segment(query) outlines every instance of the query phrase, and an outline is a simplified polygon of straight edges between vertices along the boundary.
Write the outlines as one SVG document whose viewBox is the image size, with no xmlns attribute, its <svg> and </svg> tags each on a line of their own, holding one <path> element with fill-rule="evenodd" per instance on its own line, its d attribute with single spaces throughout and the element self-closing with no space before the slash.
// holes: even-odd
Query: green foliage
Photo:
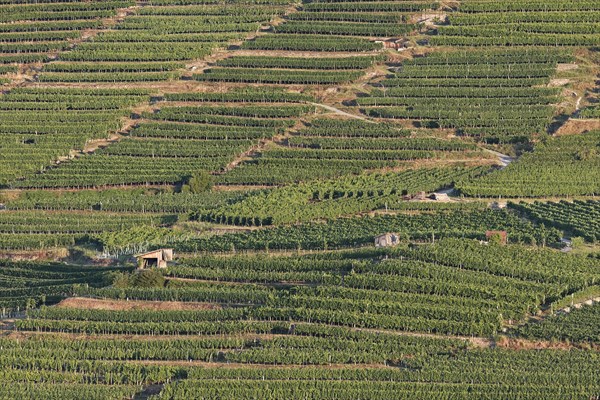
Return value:
<svg viewBox="0 0 600 400">
<path fill-rule="evenodd" d="M 488 230 L 507 230 L 510 242 L 550 245 L 568 231 L 574 242 L 597 240 L 599 214 L 596 201 L 512 205 L 501 211 L 486 209 L 486 202 L 405 202 L 402 195 L 458 185 L 464 194 L 476 196 L 565 196 L 598 194 L 598 134 L 546 139 L 561 89 L 547 86 L 559 63 L 573 62 L 572 52 L 558 48 L 600 45 L 600 3 L 596 0 L 467 0 L 460 2 L 318 0 L 292 4 L 287 0 L 91 0 L 0 0 L 0 83 L 7 83 L 21 70 L 43 86 L 11 88 L 0 97 L 0 186 L 7 188 L 71 188 L 76 190 L 38 190 L 2 200 L 9 209 L 0 212 L 0 249 L 36 249 L 94 240 L 108 253 L 131 253 L 168 244 L 187 252 L 239 252 L 185 257 L 164 271 L 33 262 L 0 261 L 0 311 L 27 310 L 26 318 L 16 318 L 13 329 L 24 332 L 0 337 L 0 399 L 96 400 L 152 397 L 156 400 L 211 399 L 480 399 L 592 399 L 600 393 L 600 359 L 594 351 L 489 348 L 484 338 L 498 335 L 510 320 L 520 323 L 555 300 L 598 297 L 599 259 L 518 245 L 480 245 Z M 521 327 L 519 334 L 534 339 L 570 341 L 598 346 L 598 305 Z M 439 160 L 477 166 L 490 160 L 468 137 L 488 142 L 524 142 L 541 137 L 535 150 L 501 171 L 467 167 L 409 169 L 408 165 Z M 209 236 L 183 233 L 172 226 L 190 211 L 207 221 L 244 226 L 291 224 Z M 307 103 L 324 99 L 345 100 L 357 89 L 362 92 L 342 107 L 357 107 L 386 124 L 312 116 L 324 110 Z M 121 300 L 176 301 L 178 305 L 134 304 L 103 311 L 92 306 L 37 307 L 72 295 Z M 138 124 L 115 143 L 73 159 L 69 156 L 118 130 L 133 109 L 151 109 L 157 112 L 143 112 Z M 213 51 L 239 45 L 247 55 L 220 59 L 203 71 L 183 71 Z M 290 185 L 249 194 L 210 192 L 213 175 L 219 184 Z M 442 45 L 412 59 L 393 56 L 376 37 L 408 46 Z M 165 86 L 184 75 L 209 82 L 199 92 L 175 93 Z M 74 88 L 80 82 L 118 84 L 122 82 L 160 82 L 151 89 Z M 385 232 L 397 232 L 405 243 L 393 249 L 374 249 L 373 237 Z M 412 21 L 442 9 L 449 23 L 413 25 Z M 337 85 L 361 78 L 376 82 L 370 89 L 359 82 L 332 92 L 324 86 L 304 88 L 298 85 Z M 261 50 L 322 52 L 324 57 L 266 55 Z M 386 77 L 364 71 L 388 58 L 390 70 Z M 419 128 L 397 129 L 410 126 L 451 128 L 460 139 Z M 583 108 L 575 117 L 597 118 L 599 107 Z M 343 218 L 381 208 L 386 215 Z M 253 154 L 226 174 L 225 168 L 244 154 Z M 287 90 L 259 85 L 297 85 Z M 577 51 L 580 62 L 589 52 Z M 275 137 L 275 145 L 261 145 Z"/>
<path fill-rule="evenodd" d="M 532 197 L 555 196 L 600 195 L 600 158 L 596 157 L 586 160 L 579 159 L 578 153 L 584 149 L 594 149 L 600 145 L 600 131 L 593 131 L 578 135 L 572 135 L 556 137 L 548 139 L 546 144 L 539 144 L 535 147 L 533 152 L 525 154 L 505 168 L 482 177 L 468 181 L 458 183 L 457 187 L 464 194 L 470 196 L 497 197 Z"/>
<path fill-rule="evenodd" d="M 5 204 L 8 210 L 44 210 L 48 211 L 71 210 L 93 210 L 122 213 L 126 212 L 143 213 L 172 213 L 181 214 L 202 209 L 207 210 L 237 201 L 252 192 L 238 191 L 211 191 L 198 194 L 191 194 L 176 193 L 170 188 L 144 188 L 126 189 L 121 188 L 117 189 L 66 191 L 58 192 L 39 190 L 21 192 L 18 198 L 0 201 Z"/>
<path fill-rule="evenodd" d="M 137 270 L 133 272 L 116 272 L 112 274 L 112 287 L 120 290 L 119 293 L 124 289 L 133 288 L 161 288 L 165 286 L 166 281 L 162 273 L 156 269 L 145 269 L 143 270 Z"/>
<path fill-rule="evenodd" d="M 0 129 L 3 133 L 0 139 L 0 187 L 14 184 L 18 179 L 33 175 L 53 163 L 56 159 L 69 155 L 70 150 L 77 149 L 82 150 L 88 140 L 108 137 L 109 132 L 120 128 L 120 118 L 127 115 L 129 106 L 147 98 L 147 90 L 93 89 L 53 89 L 19 88 L 0 98 L 0 110 L 2 114 Z"/>
<path fill-rule="evenodd" d="M 432 191 L 450 186 L 455 181 L 468 176 L 474 176 L 485 173 L 487 168 L 473 167 L 475 168 L 425 168 L 393 173 L 366 173 L 356 176 L 340 176 L 334 179 L 314 181 L 256 193 L 238 202 L 220 207 L 208 213 L 198 212 L 199 220 L 236 225 L 275 225 L 309 221 L 323 218 L 328 219 L 380 209 L 389 209 L 402 208 L 404 196 L 422 191 Z"/>
<path fill-rule="evenodd" d="M 573 308 L 567 313 L 561 310 L 556 314 L 549 316 L 542 321 L 535 323 L 530 323 L 525 325 L 519 329 L 519 333 L 527 338 L 535 339 L 558 340 L 567 340 L 575 342 L 588 342 L 600 344 L 600 305 L 597 303 L 593 305 L 584 305 L 579 308 Z"/>
<path fill-rule="evenodd" d="M 493 233 L 489 238 L 489 244 L 497 246 L 503 244 L 502 235 L 499 233 Z"/>
<path fill-rule="evenodd" d="M 158 287 L 164 287 L 166 281 L 162 274 L 159 270 L 155 269 L 145 269 L 133 272 L 129 278 L 128 286 L 131 287 L 151 288 Z"/>
<path fill-rule="evenodd" d="M 489 230 L 507 230 L 509 240 L 513 242 L 532 244 L 542 241 L 542 234 L 548 244 L 556 242 L 561 238 L 560 232 L 553 228 L 541 233 L 537 227 L 514 214 L 506 211 L 480 210 L 468 210 L 434 213 L 421 213 L 416 215 L 404 214 L 366 216 L 358 218 L 340 218 L 323 223 L 322 221 L 288 226 L 282 226 L 270 229 L 261 229 L 247 232 L 221 234 L 216 241 L 214 237 L 196 238 L 173 243 L 178 250 L 187 252 L 206 251 L 228 252 L 239 250 L 265 250 L 267 246 L 271 249 L 286 250 L 309 250 L 335 249 L 371 245 L 375 236 L 379 235 L 383 232 L 396 232 L 405 234 L 410 240 L 429 241 L 434 233 L 436 239 L 445 237 L 485 239 L 485 233 Z M 252 221 L 242 219 L 236 224 L 243 225 L 251 225 Z"/>
<path fill-rule="evenodd" d="M 526 141 L 529 135 L 544 132 L 553 115 L 553 108 L 558 92 L 554 89 L 536 87 L 539 81 L 546 82 L 555 70 L 556 60 L 561 59 L 560 54 L 534 50 L 523 49 L 519 50 L 477 50 L 466 52 L 447 53 L 437 52 L 423 58 L 406 61 L 400 69 L 392 65 L 394 75 L 378 84 L 379 88 L 373 91 L 371 97 L 358 98 L 357 103 L 364 107 L 363 111 L 373 117 L 385 119 L 402 119 L 419 121 L 424 127 L 433 124 L 443 128 L 455 128 L 461 135 L 477 137 L 489 142 L 501 142 Z"/>
<path fill-rule="evenodd" d="M 100 244 L 104 252 L 112 254 L 132 254 L 145 251 L 149 248 L 168 244 L 177 240 L 185 241 L 189 239 L 189 235 L 180 231 L 163 227 L 139 226 L 134 227 L 129 227 L 110 232 L 104 232 L 93 235 L 92 239 Z"/>
<path fill-rule="evenodd" d="M 16 262 L 5 260 L 0 260 L 0 277 L 3 283 L 3 287 L 0 291 L 0 312 L 14 310 L 18 308 L 22 310 L 35 308 L 36 306 L 48 303 L 53 304 L 65 297 L 71 295 L 77 287 L 102 287 L 111 283 L 111 275 L 125 269 L 112 267 L 89 267 L 52 262 Z"/>
<path fill-rule="evenodd" d="M 239 155 L 244 153 L 257 144 L 259 138 L 271 137 L 286 128 L 293 126 L 295 122 L 292 118 L 314 110 L 314 106 L 300 104 L 266 105 L 259 96 L 286 96 L 275 91 L 257 92 L 253 95 L 259 97 L 256 103 L 248 103 L 243 106 L 233 107 L 228 104 L 220 105 L 202 105 L 185 107 L 165 106 L 155 113 L 144 113 L 145 118 L 164 122 L 143 123 L 132 132 L 132 137 L 126 138 L 84 157 L 80 157 L 24 181 L 15 182 L 15 186 L 31 188 L 69 187 L 86 188 L 108 185 L 180 183 L 184 178 L 198 171 L 218 171 L 223 169 Z M 180 99 L 201 99 L 202 97 L 193 96 Z M 240 96 L 232 90 L 231 95 Z M 172 122 L 187 122 L 182 124 Z"/>
<path fill-rule="evenodd" d="M 544 46 L 550 47 L 563 46 L 593 46 L 599 43 L 597 24 L 600 7 L 595 1 L 583 2 L 568 1 L 559 3 L 540 0 L 530 2 L 511 0 L 494 3 L 488 3 L 476 1 L 462 3 L 454 13 L 449 16 L 450 25 L 438 27 L 436 36 L 431 37 L 430 43 L 440 46 Z"/>
<path fill-rule="evenodd" d="M 509 207 L 523 213 L 526 217 L 538 222 L 560 229 L 564 230 L 571 235 L 577 235 L 580 237 L 575 241 L 584 240 L 594 243 L 599 238 L 598 233 L 600 229 L 600 202 L 595 200 L 583 201 L 580 200 L 568 201 L 563 200 L 559 202 L 538 202 L 528 203 L 522 202 L 517 204 L 513 203 L 508 204 Z"/>
<path fill-rule="evenodd" d="M 573 249 L 577 249 L 582 247 L 585 243 L 585 239 L 581 237 L 572 237 L 571 240 L 571 245 Z"/>
<path fill-rule="evenodd" d="M 128 273 L 121 272 L 117 272 L 113 274 L 112 275 L 112 287 L 119 288 L 125 288 L 129 287 L 130 281 L 130 276 L 132 276 Z"/>
<path fill-rule="evenodd" d="M 474 145 L 456 140 L 410 137 L 410 131 L 383 123 L 375 124 L 354 119 L 344 120 L 329 118 L 312 119 L 309 126 L 297 132 L 283 143 L 266 147 L 258 157 L 244 162 L 239 166 L 218 178 L 221 183 L 230 184 L 248 184 L 271 185 L 305 182 L 319 178 L 330 178 L 337 179 L 341 176 L 357 175 L 365 171 L 404 166 L 406 161 L 444 157 L 486 157 Z"/>
<path fill-rule="evenodd" d="M 588 149 L 583 149 L 578 151 L 575 156 L 576 159 L 580 161 L 590 161 L 597 157 L 598 157 L 598 152 L 596 148 L 586 148 Z"/>
<path fill-rule="evenodd" d="M 187 183 L 182 186 L 182 193 L 189 193 L 196 194 L 203 193 L 209 191 L 212 187 L 213 181 L 212 177 L 208 172 L 204 171 L 198 171 L 187 180 Z"/>
</svg>

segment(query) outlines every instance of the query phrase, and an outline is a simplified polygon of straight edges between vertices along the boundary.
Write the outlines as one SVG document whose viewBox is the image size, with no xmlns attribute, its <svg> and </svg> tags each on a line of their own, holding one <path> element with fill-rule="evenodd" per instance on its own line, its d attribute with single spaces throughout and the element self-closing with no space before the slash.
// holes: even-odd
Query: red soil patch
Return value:
<svg viewBox="0 0 600 400">
<path fill-rule="evenodd" d="M 63 308 L 77 308 L 99 310 L 113 310 L 117 311 L 128 310 L 195 310 L 220 309 L 220 305 L 205 303 L 179 302 L 169 301 L 149 301 L 127 300 L 107 300 L 84 298 L 75 297 L 63 300 L 56 306 Z"/>
</svg>

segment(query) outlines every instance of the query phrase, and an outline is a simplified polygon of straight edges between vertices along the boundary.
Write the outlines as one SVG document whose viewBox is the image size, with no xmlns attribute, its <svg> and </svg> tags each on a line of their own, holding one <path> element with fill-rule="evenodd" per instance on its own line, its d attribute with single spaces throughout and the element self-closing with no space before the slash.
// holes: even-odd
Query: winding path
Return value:
<svg viewBox="0 0 600 400">
<path fill-rule="evenodd" d="M 310 102 L 309 104 L 320 107 L 332 112 L 336 113 L 336 114 L 352 118 L 362 120 L 366 122 L 376 124 L 376 122 L 372 121 L 367 118 L 362 116 L 349 113 L 338 109 L 332 106 L 327 105 L 318 103 L 314 103 Z"/>
<path fill-rule="evenodd" d="M 490 149 L 484 148 L 482 148 L 483 150 L 496 156 L 500 159 L 499 160 L 503 170 L 506 167 L 516 159 L 510 156 Z"/>
</svg>

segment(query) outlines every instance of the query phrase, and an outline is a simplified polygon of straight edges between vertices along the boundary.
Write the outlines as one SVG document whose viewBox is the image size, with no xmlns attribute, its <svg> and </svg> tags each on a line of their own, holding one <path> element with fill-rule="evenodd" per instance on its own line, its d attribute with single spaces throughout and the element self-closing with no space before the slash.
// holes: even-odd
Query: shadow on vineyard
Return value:
<svg viewBox="0 0 600 400">
<path fill-rule="evenodd" d="M 551 134 L 555 134 L 560 128 L 564 126 L 564 125 L 573 115 L 562 114 L 554 117 L 552 122 L 548 127 L 548 133 Z"/>
</svg>

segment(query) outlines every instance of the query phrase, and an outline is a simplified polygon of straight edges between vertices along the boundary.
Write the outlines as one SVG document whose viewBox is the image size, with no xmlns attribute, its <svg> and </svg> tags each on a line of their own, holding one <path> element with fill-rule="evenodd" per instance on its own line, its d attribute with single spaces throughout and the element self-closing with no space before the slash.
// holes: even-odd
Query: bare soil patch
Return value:
<svg viewBox="0 0 600 400">
<path fill-rule="evenodd" d="M 157 365 L 180 366 L 200 366 L 208 368 L 229 368 L 233 369 L 240 368 L 249 369 L 247 368 L 274 369 L 323 369 L 327 370 L 336 369 L 347 369 L 382 368 L 394 368 L 396 367 L 386 366 L 382 364 L 338 364 L 316 365 L 284 365 L 260 364 L 238 363 L 209 362 L 192 360 L 188 361 L 171 361 L 149 360 L 140 360 L 138 361 L 130 361 L 128 362 L 145 365 Z"/>
<path fill-rule="evenodd" d="M 544 349 L 563 350 L 567 351 L 573 349 L 580 348 L 576 345 L 564 342 L 546 341 L 538 341 L 526 340 L 528 339 L 501 337 L 496 343 L 496 347 L 514 350 L 540 350 Z"/>
<path fill-rule="evenodd" d="M 443 12 L 437 13 L 430 13 L 418 14 L 413 16 L 409 19 L 409 23 L 415 24 L 418 23 L 423 23 L 427 26 L 431 26 L 436 25 L 437 21 L 446 22 L 448 18 L 447 13 Z"/>
<path fill-rule="evenodd" d="M 373 56 L 380 53 L 376 51 L 368 52 L 332 52 L 310 51 L 299 51 L 277 50 L 259 50 L 241 49 L 228 53 L 233 56 L 250 56 L 273 57 L 295 57 L 318 58 L 344 58 L 358 56 Z"/>
<path fill-rule="evenodd" d="M 97 310 L 110 310 L 114 311 L 137 310 L 152 310 L 156 311 L 165 310 L 197 310 L 220 309 L 220 305 L 205 303 L 178 302 L 170 301 L 149 301 L 127 300 L 109 300 L 74 297 L 66 299 L 60 302 L 56 307 L 63 308 L 77 308 Z"/>
<path fill-rule="evenodd" d="M 567 135 L 581 134 L 587 132 L 600 129 L 600 119 L 569 119 L 566 123 L 561 126 L 555 134 L 558 136 Z"/>
<path fill-rule="evenodd" d="M 54 260 L 56 261 L 67 256 L 69 251 L 65 248 L 54 248 L 56 249 L 40 250 L 35 250 L 31 251 L 25 250 L 21 251 L 17 250 L 6 250 L 0 251 L 0 259 L 8 259 L 12 261 L 25 261 L 48 260 Z"/>
<path fill-rule="evenodd" d="M 557 65 L 557 71 L 560 72 L 568 71 L 577 69 L 579 68 L 578 64 L 572 63 L 560 63 L 558 64 Z"/>
<path fill-rule="evenodd" d="M 553 79 L 548 83 L 548 87 L 558 87 L 566 85 L 571 82 L 570 81 L 569 79 Z"/>
</svg>

